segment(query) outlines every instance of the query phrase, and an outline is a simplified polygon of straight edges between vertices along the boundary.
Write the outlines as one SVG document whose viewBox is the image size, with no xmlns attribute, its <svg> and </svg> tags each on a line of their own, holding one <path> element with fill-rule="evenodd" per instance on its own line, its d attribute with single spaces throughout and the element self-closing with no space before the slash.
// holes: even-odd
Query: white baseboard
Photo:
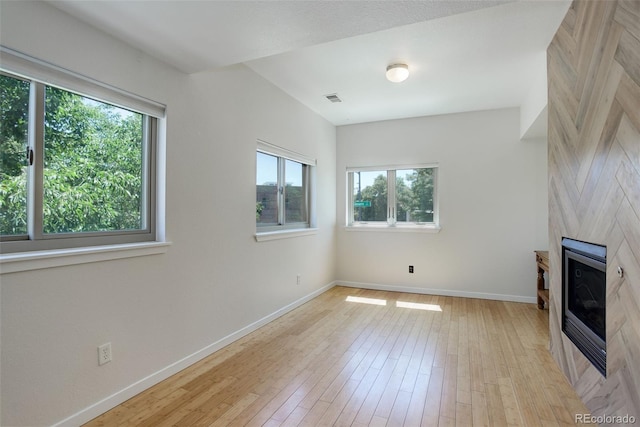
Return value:
<svg viewBox="0 0 640 427">
<path fill-rule="evenodd" d="M 515 302 L 528 303 L 537 303 L 537 297 L 486 293 L 440 289 L 435 289 L 416 287 L 402 286 L 344 281 L 339 280 L 334 283 L 339 286 L 377 290 L 399 292 L 433 295 L 472 298 L 494 300 Z"/>
<path fill-rule="evenodd" d="M 226 346 L 300 306 L 335 286 L 337 282 L 333 282 L 297 300 L 269 315 L 211 344 L 136 382 L 117 392 L 53 425 L 55 427 L 79 426 L 91 420 L 154 385 L 162 381 Z"/>
</svg>

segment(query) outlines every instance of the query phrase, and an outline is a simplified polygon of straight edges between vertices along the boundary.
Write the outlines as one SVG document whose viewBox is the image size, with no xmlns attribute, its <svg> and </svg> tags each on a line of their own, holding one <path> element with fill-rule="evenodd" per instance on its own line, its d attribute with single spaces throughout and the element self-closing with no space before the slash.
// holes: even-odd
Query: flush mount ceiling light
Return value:
<svg viewBox="0 0 640 427">
<path fill-rule="evenodd" d="M 387 67 L 386 72 L 386 77 L 389 81 L 394 82 L 402 82 L 408 78 L 409 74 L 408 66 L 405 64 L 392 64 Z"/>
</svg>

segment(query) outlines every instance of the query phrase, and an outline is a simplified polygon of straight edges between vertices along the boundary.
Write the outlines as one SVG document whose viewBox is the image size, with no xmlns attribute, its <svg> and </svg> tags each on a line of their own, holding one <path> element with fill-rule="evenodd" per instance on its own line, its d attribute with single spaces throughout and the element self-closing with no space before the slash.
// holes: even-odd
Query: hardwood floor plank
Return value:
<svg viewBox="0 0 640 427">
<path fill-rule="evenodd" d="M 401 426 L 405 424 L 405 420 L 411 399 L 412 393 L 400 390 L 397 395 L 389 416 L 388 419 L 388 424 L 391 426 Z"/>
<path fill-rule="evenodd" d="M 481 426 L 486 427 L 490 426 L 489 421 L 488 411 L 486 402 L 485 393 L 477 391 L 472 391 L 472 406 L 471 404 L 473 426 Z"/>
<path fill-rule="evenodd" d="M 314 426 L 318 425 L 324 414 L 330 405 L 330 403 L 323 401 L 318 400 L 314 406 L 310 410 L 307 414 L 301 421 L 299 426 Z"/>
<path fill-rule="evenodd" d="M 456 426 L 455 419 L 447 417 L 443 417 L 441 416 L 438 421 L 438 426 L 441 427 L 454 427 Z"/>
<path fill-rule="evenodd" d="M 324 393 L 338 374 L 348 363 L 354 355 L 353 353 L 345 353 L 344 356 L 337 360 L 334 365 L 329 368 L 314 386 L 312 390 L 307 394 L 299 406 L 311 409 Z"/>
<path fill-rule="evenodd" d="M 434 367 L 444 367 L 446 363 L 446 359 L 448 344 L 448 340 L 451 318 L 451 313 L 450 298 L 445 298 L 445 304 L 443 304 L 443 315 L 439 326 L 437 344 L 433 364 Z"/>
<path fill-rule="evenodd" d="M 430 378 L 425 405 L 423 413 L 422 426 L 437 426 L 440 418 L 440 410 L 445 368 L 434 368 Z"/>
<path fill-rule="evenodd" d="M 411 426 L 417 426 L 421 424 L 422 416 L 424 411 L 425 403 L 427 396 L 429 380 L 429 375 L 421 374 L 417 377 L 415 387 L 411 395 L 411 399 L 408 406 L 405 421 L 406 419 L 406 425 Z"/>
<path fill-rule="evenodd" d="M 388 419 L 377 417 L 373 417 L 370 424 L 369 425 L 368 423 L 369 427 L 383 427 L 387 426 Z"/>
<path fill-rule="evenodd" d="M 457 427 L 469 427 L 473 425 L 472 411 L 471 404 L 456 403 L 456 415 L 455 422 Z"/>
<path fill-rule="evenodd" d="M 337 426 L 349 426 L 353 424 L 357 414 L 364 402 L 364 401 L 380 372 L 378 369 L 370 368 L 366 375 L 362 379 L 359 383 L 357 388 L 343 409 L 335 424 Z"/>
<path fill-rule="evenodd" d="M 379 401 L 384 391 L 397 363 L 397 360 L 391 359 L 387 359 L 374 383 L 366 397 L 356 416 L 355 421 L 356 423 L 367 424 L 370 422 L 376 410 Z"/>
<path fill-rule="evenodd" d="M 499 386 L 496 384 L 487 384 L 486 391 L 487 408 L 491 425 L 507 425 L 506 417 L 504 408 L 500 393 Z"/>
<path fill-rule="evenodd" d="M 456 382 L 456 402 L 464 404 L 472 404 L 471 393 L 471 378 L 468 376 L 458 376 Z M 458 364 L 460 364 L 460 355 L 458 358 Z"/>
<path fill-rule="evenodd" d="M 309 410 L 305 408 L 298 407 L 294 409 L 284 422 L 280 425 L 283 427 L 291 427 L 301 425 L 304 417 L 308 414 Z"/>
<path fill-rule="evenodd" d="M 440 416 L 443 417 L 455 420 L 456 405 L 457 399 L 457 354 L 451 354 L 447 356 L 447 360 L 444 372 L 440 410 Z"/>
<path fill-rule="evenodd" d="M 218 427 L 227 426 L 242 412 L 256 400 L 260 397 L 255 394 L 249 393 L 227 411 L 220 417 L 212 423 L 209 424 L 209 427 Z"/>
<path fill-rule="evenodd" d="M 499 378 L 499 390 L 505 415 L 506 422 L 510 426 L 522 426 L 524 423 L 520 414 L 517 401 L 510 378 Z"/>
<path fill-rule="evenodd" d="M 531 390 L 528 389 L 528 381 L 522 371 L 518 368 L 512 368 L 510 371 L 514 389 L 514 393 L 518 404 L 519 410 L 525 426 L 536 426 L 541 424 L 541 421 L 538 417 L 536 409 L 531 396 L 530 397 Z"/>
<path fill-rule="evenodd" d="M 340 416 L 344 408 L 359 385 L 359 381 L 349 380 L 340 391 L 339 393 L 331 403 L 324 414 L 318 425 L 321 426 L 332 426 Z"/>
<path fill-rule="evenodd" d="M 409 362 L 409 356 L 401 356 L 395 366 L 394 370 L 387 383 L 376 408 L 374 415 L 384 418 L 389 418 L 390 413 L 393 406 L 400 391 L 400 387 Z"/>
<path fill-rule="evenodd" d="M 279 419 L 275 417 L 278 410 L 285 404 L 300 386 L 305 381 L 311 376 L 311 371 L 305 370 L 304 372 L 294 378 L 271 399 L 260 411 L 255 417 L 257 421 L 262 420 L 267 420 L 273 418 L 275 421 Z M 252 393 L 248 394 L 252 396 Z M 253 399 L 254 402 L 257 399 Z"/>
</svg>

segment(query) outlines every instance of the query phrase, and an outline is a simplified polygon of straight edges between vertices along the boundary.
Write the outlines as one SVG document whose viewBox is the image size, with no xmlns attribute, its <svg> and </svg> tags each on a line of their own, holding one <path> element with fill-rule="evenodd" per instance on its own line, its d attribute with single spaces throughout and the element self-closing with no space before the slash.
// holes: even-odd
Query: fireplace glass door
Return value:
<svg viewBox="0 0 640 427">
<path fill-rule="evenodd" d="M 588 243 L 570 240 L 565 238 L 563 242 L 563 331 L 580 350 L 594 365 L 606 377 L 606 248 L 601 246 Z"/>
<path fill-rule="evenodd" d="M 568 259 L 568 273 L 570 285 L 567 288 L 568 296 L 567 300 L 569 312 L 573 313 L 581 322 L 585 324 L 601 339 L 605 340 L 605 302 L 606 286 L 605 273 L 589 264 L 589 259 L 577 259 L 574 253 Z"/>
</svg>

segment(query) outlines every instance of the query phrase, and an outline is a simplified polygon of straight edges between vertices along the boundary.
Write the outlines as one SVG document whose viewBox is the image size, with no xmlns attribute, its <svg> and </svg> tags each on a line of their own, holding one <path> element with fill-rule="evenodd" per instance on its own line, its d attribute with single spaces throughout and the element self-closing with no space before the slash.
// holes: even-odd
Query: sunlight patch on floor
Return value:
<svg viewBox="0 0 640 427">
<path fill-rule="evenodd" d="M 346 299 L 347 302 L 353 302 L 366 304 L 375 305 L 386 306 L 386 300 L 380 299 L 376 299 L 360 297 L 348 296 Z"/>
<path fill-rule="evenodd" d="M 434 304 L 417 303 L 413 302 L 396 301 L 395 305 L 399 308 L 404 308 L 420 310 L 429 311 L 442 312 L 442 309 L 440 305 Z M 387 300 L 361 297 L 352 296 L 348 296 L 346 299 L 347 302 L 351 302 L 374 305 L 385 306 L 387 305 Z"/>
<path fill-rule="evenodd" d="M 403 308 L 415 309 L 420 310 L 433 311 L 442 312 L 441 306 L 436 304 L 429 304 L 409 302 L 397 301 L 396 303 L 396 307 Z"/>
</svg>

